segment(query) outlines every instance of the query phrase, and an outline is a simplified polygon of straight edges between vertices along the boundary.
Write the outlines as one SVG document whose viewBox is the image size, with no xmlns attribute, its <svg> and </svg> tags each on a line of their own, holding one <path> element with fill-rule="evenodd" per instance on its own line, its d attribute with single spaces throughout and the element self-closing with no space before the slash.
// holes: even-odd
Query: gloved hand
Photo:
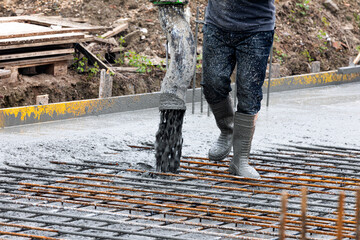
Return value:
<svg viewBox="0 0 360 240">
<path fill-rule="evenodd" d="M 181 4 L 183 5 L 188 3 L 188 0 L 150 0 L 150 2 L 154 3 L 156 5 L 170 5 Z"/>
</svg>

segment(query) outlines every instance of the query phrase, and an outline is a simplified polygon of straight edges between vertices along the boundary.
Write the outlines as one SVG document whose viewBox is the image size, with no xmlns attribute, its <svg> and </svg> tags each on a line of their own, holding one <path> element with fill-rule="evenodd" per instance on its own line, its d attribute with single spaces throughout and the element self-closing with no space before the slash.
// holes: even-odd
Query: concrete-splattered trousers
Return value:
<svg viewBox="0 0 360 240">
<path fill-rule="evenodd" d="M 231 90 L 231 82 L 230 77 L 237 63 L 237 74 L 236 78 L 237 84 L 237 98 L 238 100 L 237 111 L 241 113 L 254 115 L 261 109 L 261 101 L 263 97 L 262 88 L 265 79 L 267 63 L 273 41 L 274 31 L 252 32 L 244 33 L 224 31 L 214 25 L 206 24 L 203 30 L 204 34 L 203 53 L 203 70 L 204 72 L 202 84 L 205 97 L 209 104 L 215 104 L 221 102 L 228 96 Z"/>
</svg>

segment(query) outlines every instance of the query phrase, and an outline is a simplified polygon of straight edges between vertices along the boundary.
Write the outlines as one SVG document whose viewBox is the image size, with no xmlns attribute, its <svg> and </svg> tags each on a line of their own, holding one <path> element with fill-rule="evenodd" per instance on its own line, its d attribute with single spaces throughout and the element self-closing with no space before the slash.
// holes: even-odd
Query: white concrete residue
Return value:
<svg viewBox="0 0 360 240">
<path fill-rule="evenodd" d="M 150 168 L 155 165 L 154 152 L 128 148 L 128 145 L 150 145 L 154 143 L 155 137 L 159 122 L 159 112 L 156 108 L 148 110 L 120 113 L 65 121 L 10 128 L 0 130 L 0 165 L 5 162 L 38 166 L 50 165 L 49 161 L 79 161 L 84 160 L 107 161 L 115 161 L 134 168 Z M 257 124 L 253 144 L 253 151 L 272 148 L 280 144 L 308 145 L 317 144 L 332 146 L 360 148 L 360 83 L 340 85 L 270 94 L 270 106 L 267 110 L 264 103 Z M 191 104 L 188 107 L 183 128 L 184 143 L 183 148 L 183 155 L 200 156 L 206 157 L 211 143 L 219 134 L 213 116 L 208 117 L 206 111 L 200 115 L 200 105 L 196 104 L 196 115 L 191 115 Z"/>
</svg>

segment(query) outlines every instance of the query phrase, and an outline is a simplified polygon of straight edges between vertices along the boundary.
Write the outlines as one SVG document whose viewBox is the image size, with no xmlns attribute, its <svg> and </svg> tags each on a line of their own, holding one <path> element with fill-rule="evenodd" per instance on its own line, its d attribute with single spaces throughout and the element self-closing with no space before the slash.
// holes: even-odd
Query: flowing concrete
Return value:
<svg viewBox="0 0 360 240">
<path fill-rule="evenodd" d="M 0 165 L 6 161 L 14 163 L 35 165 L 39 166 L 48 165 L 49 160 L 66 161 L 74 161 L 85 159 L 120 162 L 123 167 L 146 168 L 151 169 L 155 164 L 154 152 L 148 151 L 131 149 L 126 145 L 150 145 L 154 143 L 155 137 L 159 122 L 159 113 L 157 109 L 148 109 L 139 111 L 127 112 L 82 118 L 70 120 L 0 129 Z M 264 105 L 260 113 L 254 138 L 253 151 L 272 148 L 280 144 L 294 144 L 298 145 L 317 144 L 345 147 L 360 148 L 360 93 L 360 83 L 350 83 L 346 84 L 284 92 L 272 93 L 268 110 Z M 183 155 L 206 156 L 212 140 L 216 138 L 219 132 L 215 126 L 215 122 L 213 116 L 208 117 L 206 113 L 200 114 L 198 104 L 195 115 L 191 115 L 191 105 L 188 105 L 183 131 L 184 142 Z"/>
</svg>

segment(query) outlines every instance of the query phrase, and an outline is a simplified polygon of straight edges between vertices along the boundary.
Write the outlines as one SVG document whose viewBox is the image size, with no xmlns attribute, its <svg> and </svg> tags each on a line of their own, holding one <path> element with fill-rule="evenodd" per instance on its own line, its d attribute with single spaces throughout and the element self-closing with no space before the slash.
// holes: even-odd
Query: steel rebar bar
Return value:
<svg viewBox="0 0 360 240">
<path fill-rule="evenodd" d="M 279 238 L 281 240 L 285 240 L 286 238 L 286 230 L 287 214 L 288 194 L 285 190 L 282 194 L 281 201 L 281 208 L 280 221 Z"/>
<path fill-rule="evenodd" d="M 302 240 L 306 240 L 307 239 L 306 234 L 307 236 L 307 201 L 308 203 L 307 194 L 307 189 L 308 188 L 304 187 L 302 189 L 302 197 L 301 214 L 301 224 L 302 222 L 301 229 L 301 238 Z"/>
<path fill-rule="evenodd" d="M 338 218 L 337 229 L 337 240 L 342 240 L 343 238 L 343 230 L 344 228 L 343 224 L 344 212 L 344 208 L 345 192 L 341 191 L 340 193 L 339 200 Z"/>
<path fill-rule="evenodd" d="M 356 225 L 356 240 L 360 240 L 360 188 L 357 189 L 356 200 L 356 209 L 355 207 L 356 211 L 355 213 L 356 217 L 355 215 Z"/>
</svg>

